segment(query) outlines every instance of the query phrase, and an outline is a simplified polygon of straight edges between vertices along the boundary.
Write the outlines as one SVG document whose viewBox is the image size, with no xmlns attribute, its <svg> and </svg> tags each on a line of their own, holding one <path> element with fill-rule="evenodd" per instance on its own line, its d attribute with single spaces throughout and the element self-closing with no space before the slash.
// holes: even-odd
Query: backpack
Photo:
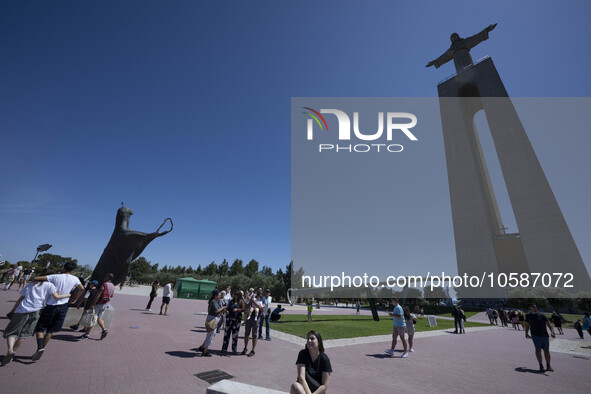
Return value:
<svg viewBox="0 0 591 394">
<path fill-rule="evenodd" d="M 102 284 L 102 286 L 104 290 L 101 298 L 98 302 L 98 304 L 106 304 L 111 301 L 110 300 L 114 293 L 114 286 L 111 282 L 107 282 Z"/>
</svg>

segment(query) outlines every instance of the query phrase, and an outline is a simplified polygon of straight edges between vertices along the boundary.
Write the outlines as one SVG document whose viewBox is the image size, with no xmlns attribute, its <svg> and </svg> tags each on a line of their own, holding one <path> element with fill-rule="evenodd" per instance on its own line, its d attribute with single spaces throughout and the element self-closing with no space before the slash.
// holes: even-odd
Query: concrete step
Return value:
<svg viewBox="0 0 591 394">
<path fill-rule="evenodd" d="M 206 389 L 206 394 L 234 394 L 238 393 L 243 394 L 287 394 L 287 392 L 283 392 L 255 386 L 243 383 L 233 381 L 229 380 L 221 380 L 213 385 Z"/>
</svg>

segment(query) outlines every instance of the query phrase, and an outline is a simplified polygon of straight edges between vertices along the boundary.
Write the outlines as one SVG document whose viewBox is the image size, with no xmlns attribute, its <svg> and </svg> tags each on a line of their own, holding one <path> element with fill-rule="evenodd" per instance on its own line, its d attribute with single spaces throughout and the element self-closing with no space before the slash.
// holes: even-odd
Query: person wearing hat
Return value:
<svg viewBox="0 0 591 394">
<path fill-rule="evenodd" d="M 78 331 L 80 324 L 80 320 L 82 320 L 82 316 L 86 313 L 92 313 L 91 309 L 92 309 L 94 302 L 98 292 L 98 281 L 93 280 L 88 283 L 88 289 L 85 295 L 86 301 L 84 307 L 84 312 L 79 321 L 74 325 L 70 326 L 71 330 Z M 81 338 L 83 339 L 87 339 L 88 335 L 84 334 Z M 80 304 L 76 307 L 80 309 Z"/>
<path fill-rule="evenodd" d="M 269 325 L 270 325 L 271 304 L 272 298 L 270 289 L 266 289 L 265 295 L 263 297 L 264 309 L 264 313 L 263 317 L 266 327 L 266 335 L 265 340 L 269 341 L 271 340 L 270 333 L 270 329 Z M 262 319 L 259 328 L 258 339 L 263 339 L 262 335 L 263 323 Z"/>
</svg>

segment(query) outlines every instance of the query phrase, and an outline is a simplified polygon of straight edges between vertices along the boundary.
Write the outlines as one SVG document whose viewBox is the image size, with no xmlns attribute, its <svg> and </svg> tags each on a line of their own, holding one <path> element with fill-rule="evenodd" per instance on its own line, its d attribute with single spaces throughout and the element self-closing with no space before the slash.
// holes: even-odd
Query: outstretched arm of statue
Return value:
<svg viewBox="0 0 591 394">
<path fill-rule="evenodd" d="M 472 48 L 481 42 L 489 38 L 488 33 L 494 29 L 497 25 L 496 23 L 488 26 L 480 32 L 472 36 L 465 39 L 464 41 L 467 48 L 470 49 Z"/>
<path fill-rule="evenodd" d="M 445 53 L 436 59 L 432 61 L 431 61 L 425 66 L 428 67 L 435 66 L 435 68 L 437 68 L 451 60 L 452 60 L 453 56 L 453 51 L 452 49 L 448 49 Z"/>
</svg>

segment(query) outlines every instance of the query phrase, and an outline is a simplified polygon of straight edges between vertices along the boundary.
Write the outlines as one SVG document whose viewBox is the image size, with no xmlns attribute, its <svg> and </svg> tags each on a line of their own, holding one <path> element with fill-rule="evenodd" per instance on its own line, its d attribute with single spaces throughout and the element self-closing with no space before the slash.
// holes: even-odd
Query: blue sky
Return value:
<svg viewBox="0 0 591 394">
<path fill-rule="evenodd" d="M 454 72 L 450 63 L 437 70 L 423 66 L 449 48 L 449 34 L 455 31 L 465 38 L 494 22 L 499 24 L 490 39 L 471 51 L 474 59 L 491 54 L 510 95 L 518 97 L 580 97 L 589 96 L 591 56 L 583 43 L 591 40 L 588 18 L 591 6 L 585 1 L 410 2 L 394 1 L 203 2 L 191 1 L 61 2 L 7 1 L 0 3 L 0 181 L 0 254 L 9 261 L 30 260 L 38 244 L 53 243 L 52 253 L 77 258 L 81 264 L 95 265 L 113 230 L 116 209 L 122 201 L 133 210 L 131 229 L 153 232 L 167 216 L 174 220 L 174 232 L 150 244 L 143 256 L 162 265 L 205 265 L 214 260 L 254 259 L 277 270 L 290 261 L 290 97 L 435 97 L 437 82 Z M 590 217 L 588 176 L 573 188 L 559 193 L 553 179 L 561 180 L 560 173 L 548 176 L 586 263 L 591 256 L 582 243 L 591 235 L 582 221 Z M 588 134 L 575 136 L 577 146 L 590 142 Z"/>
</svg>

